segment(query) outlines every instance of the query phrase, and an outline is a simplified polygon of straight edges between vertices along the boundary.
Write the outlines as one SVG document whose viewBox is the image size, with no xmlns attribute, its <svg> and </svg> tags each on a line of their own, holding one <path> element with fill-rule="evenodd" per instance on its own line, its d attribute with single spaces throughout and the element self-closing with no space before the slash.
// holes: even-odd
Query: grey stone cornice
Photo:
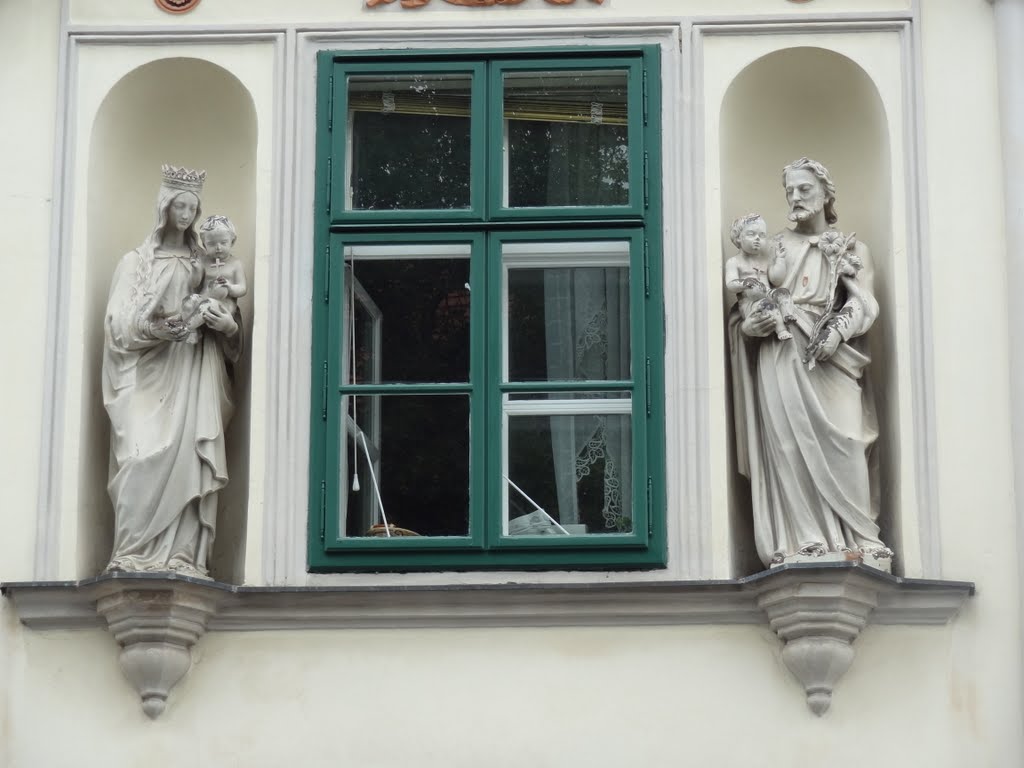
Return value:
<svg viewBox="0 0 1024 768">
<path fill-rule="evenodd" d="M 162 573 L 115 573 L 78 581 L 3 583 L 0 589 L 13 603 L 20 620 L 31 629 L 80 629 L 106 626 L 96 609 L 97 599 L 114 591 L 201 593 L 217 605 L 208 622 L 208 630 L 282 630 L 367 628 L 509 626 L 681 625 L 686 624 L 764 624 L 768 620 L 758 601 L 764 592 L 794 584 L 841 581 L 865 586 L 878 595 L 871 624 L 944 624 L 954 617 L 975 587 L 970 582 L 899 578 L 859 564 L 791 564 L 736 580 L 639 582 L 618 582 L 380 587 L 306 587 L 238 586 Z"/>
</svg>

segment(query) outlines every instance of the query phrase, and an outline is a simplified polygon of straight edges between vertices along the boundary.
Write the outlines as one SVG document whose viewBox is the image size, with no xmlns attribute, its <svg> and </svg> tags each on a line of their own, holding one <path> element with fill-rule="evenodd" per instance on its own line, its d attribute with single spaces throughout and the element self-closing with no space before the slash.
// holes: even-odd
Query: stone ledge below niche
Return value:
<svg viewBox="0 0 1024 768">
<path fill-rule="evenodd" d="M 974 592 L 974 583 L 901 578 L 857 563 L 800 564 L 782 566 L 737 580 L 659 582 L 360 587 L 276 587 L 238 586 L 163 573 L 114 573 L 74 582 L 11 582 L 0 585 L 24 625 L 35 630 L 109 628 L 121 646 L 122 669 L 138 691 L 147 714 L 154 718 L 162 712 L 168 691 L 188 670 L 190 649 L 206 631 L 242 631 L 369 628 L 682 625 L 693 624 L 769 624 L 783 642 L 782 660 L 805 688 L 809 708 L 820 716 L 830 705 L 833 686 L 853 661 L 853 642 L 867 624 L 940 625 L 950 621 Z"/>
</svg>

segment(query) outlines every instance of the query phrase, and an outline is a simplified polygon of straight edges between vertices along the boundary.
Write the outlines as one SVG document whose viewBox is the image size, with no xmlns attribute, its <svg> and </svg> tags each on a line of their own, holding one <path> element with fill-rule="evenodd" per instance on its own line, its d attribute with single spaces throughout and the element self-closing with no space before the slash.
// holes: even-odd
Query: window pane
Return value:
<svg viewBox="0 0 1024 768">
<path fill-rule="evenodd" d="M 506 190 L 508 207 L 554 206 L 628 205 L 629 201 L 629 145 L 627 119 L 628 72 L 623 69 L 543 72 L 507 72 L 504 76 L 504 115 L 507 134 Z"/>
<path fill-rule="evenodd" d="M 549 415 L 508 415 L 507 496 L 507 534 L 514 536 L 527 535 L 564 536 L 569 535 L 630 533 L 633 529 L 632 513 L 631 432 L 629 415 L 611 413 Z"/>
<path fill-rule="evenodd" d="M 348 76 L 348 93 L 351 124 L 350 208 L 360 210 L 439 209 L 469 208 L 470 204 L 470 105 L 471 79 L 469 75 L 439 74 Z"/>
<path fill-rule="evenodd" d="M 392 536 L 467 536 L 469 531 L 469 400 L 467 396 L 435 395 L 348 395 L 343 398 L 348 419 L 341 446 L 343 507 L 341 511 L 340 529 L 346 537 L 384 536 L 384 518 L 393 527 Z"/>
<path fill-rule="evenodd" d="M 508 377 L 510 381 L 623 380 L 630 378 L 630 342 L 629 271 L 626 266 L 578 267 L 512 268 L 508 269 Z"/>
<path fill-rule="evenodd" d="M 508 401 L 549 400 L 597 400 L 620 399 L 631 399 L 631 392 L 627 390 L 621 391 L 583 392 L 517 392 L 507 393 Z"/>
<path fill-rule="evenodd" d="M 361 280 L 354 277 L 351 262 L 345 272 L 345 283 L 348 288 L 344 303 L 344 314 L 350 336 L 344 345 L 344 382 L 377 383 L 381 382 L 383 316 L 379 307 L 367 291 Z M 355 355 L 351 354 L 352 345 L 355 349 Z"/>
<path fill-rule="evenodd" d="M 345 316 L 346 336 L 343 341 L 344 384 L 386 383 L 468 382 L 470 346 L 470 266 L 468 245 L 407 244 L 390 246 L 350 246 L 345 248 Z"/>
</svg>

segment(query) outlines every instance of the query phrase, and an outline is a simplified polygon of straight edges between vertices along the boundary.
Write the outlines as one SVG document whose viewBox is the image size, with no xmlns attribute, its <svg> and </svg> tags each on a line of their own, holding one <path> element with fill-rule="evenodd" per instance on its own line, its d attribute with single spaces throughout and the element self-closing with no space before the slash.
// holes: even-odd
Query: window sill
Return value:
<svg viewBox="0 0 1024 768">
<path fill-rule="evenodd" d="M 704 581 L 360 587 L 276 587 L 238 586 L 163 573 L 115 573 L 78 581 L 5 583 L 0 589 L 11 600 L 22 623 L 35 630 L 109 628 L 121 646 L 121 667 L 140 693 L 146 713 L 155 718 L 164 708 L 168 691 L 189 670 L 191 648 L 206 631 L 241 631 L 370 628 L 683 625 L 690 624 L 769 624 L 783 642 L 782 660 L 805 687 L 809 708 L 819 715 L 829 707 L 833 685 L 853 660 L 852 643 L 867 624 L 902 625 L 942 625 L 954 618 L 974 589 L 974 583 L 900 578 L 857 563 L 791 564 L 736 580 Z"/>
</svg>

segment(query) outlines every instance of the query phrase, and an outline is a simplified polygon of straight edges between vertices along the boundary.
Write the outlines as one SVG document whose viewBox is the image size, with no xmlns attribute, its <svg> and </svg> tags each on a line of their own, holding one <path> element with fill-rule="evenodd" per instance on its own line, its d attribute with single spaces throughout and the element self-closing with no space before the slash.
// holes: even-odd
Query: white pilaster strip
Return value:
<svg viewBox="0 0 1024 768">
<path fill-rule="evenodd" d="M 1024 44 L 1024 0 L 992 0 L 994 7 L 1002 141 L 1005 206 L 1005 227 L 1008 267 L 1008 283 L 1012 307 L 1020 294 L 1017 288 L 1024 277 L 1024 258 L 1019 255 L 1018 244 L 1024 241 Z M 1014 471 L 1018 517 L 1021 522 L 1021 538 L 1024 543 L 1024 431 L 1024 347 L 1012 344 L 1010 350 L 1013 440 L 1015 455 Z"/>
<path fill-rule="evenodd" d="M 68 34 L 69 0 L 62 0 L 60 14 L 58 76 L 54 147 L 50 252 L 47 297 L 48 304 L 44 382 L 33 577 L 39 580 L 57 578 L 60 535 L 60 488 L 63 422 L 64 415 L 65 345 L 62 340 L 65 329 L 69 287 L 63 256 L 67 234 L 64 225 L 70 205 L 70 194 L 65 175 L 66 169 L 71 167 L 71 142 L 68 137 L 74 93 L 71 88 L 73 61 L 72 43 Z"/>
</svg>

